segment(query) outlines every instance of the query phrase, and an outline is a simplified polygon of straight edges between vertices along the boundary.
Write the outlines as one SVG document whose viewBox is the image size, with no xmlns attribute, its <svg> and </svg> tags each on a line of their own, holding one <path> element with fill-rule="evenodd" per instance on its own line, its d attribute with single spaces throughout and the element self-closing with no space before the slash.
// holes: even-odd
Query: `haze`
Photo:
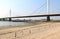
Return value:
<svg viewBox="0 0 60 39">
<path fill-rule="evenodd" d="M 45 3 L 46 3 L 47 0 L 0 0 L 0 17 L 5 17 L 10 16 L 10 8 L 11 10 L 11 16 L 17 16 L 28 15 L 41 14 L 46 14 L 47 13 L 46 10 L 47 5 L 46 4 L 43 6 L 44 7 L 35 12 L 34 11 L 39 8 L 39 7 Z M 50 0 L 50 14 L 53 13 L 51 14 L 60 13 L 60 0 Z"/>
</svg>

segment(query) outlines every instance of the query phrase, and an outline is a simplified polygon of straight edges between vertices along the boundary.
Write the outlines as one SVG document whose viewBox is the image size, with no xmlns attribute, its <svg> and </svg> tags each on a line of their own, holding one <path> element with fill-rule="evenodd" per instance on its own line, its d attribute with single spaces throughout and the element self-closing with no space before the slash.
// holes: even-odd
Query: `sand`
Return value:
<svg viewBox="0 0 60 39">
<path fill-rule="evenodd" d="M 4 28 L 0 29 L 0 39 L 60 39 L 60 22 L 46 22 L 39 24 L 39 23 L 35 25 L 26 26 L 25 28 L 25 26 L 21 27 L 17 26 L 19 27 L 9 27 L 11 28 L 7 27 L 9 28 Z"/>
</svg>

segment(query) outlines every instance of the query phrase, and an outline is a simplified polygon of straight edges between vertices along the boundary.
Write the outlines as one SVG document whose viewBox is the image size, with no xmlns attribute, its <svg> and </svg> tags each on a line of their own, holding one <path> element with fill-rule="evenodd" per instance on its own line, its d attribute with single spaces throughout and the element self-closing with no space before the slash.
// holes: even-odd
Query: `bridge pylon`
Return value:
<svg viewBox="0 0 60 39">
<path fill-rule="evenodd" d="M 10 19 L 9 17 L 9 21 L 12 21 L 11 17 Z"/>
<path fill-rule="evenodd" d="M 50 21 L 50 16 L 47 16 L 47 21 Z"/>
</svg>

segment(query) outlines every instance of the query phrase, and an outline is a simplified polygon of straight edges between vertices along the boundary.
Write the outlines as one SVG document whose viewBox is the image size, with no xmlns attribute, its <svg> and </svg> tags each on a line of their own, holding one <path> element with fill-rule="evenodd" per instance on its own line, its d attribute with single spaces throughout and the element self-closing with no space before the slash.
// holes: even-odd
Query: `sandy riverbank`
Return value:
<svg viewBox="0 0 60 39">
<path fill-rule="evenodd" d="M 0 39 L 60 39 L 60 22 L 43 22 L 41 23 L 37 23 L 36 25 L 32 25 L 28 26 L 28 25 L 22 27 L 18 26 L 16 27 L 12 27 L 4 28 L 0 29 Z"/>
</svg>

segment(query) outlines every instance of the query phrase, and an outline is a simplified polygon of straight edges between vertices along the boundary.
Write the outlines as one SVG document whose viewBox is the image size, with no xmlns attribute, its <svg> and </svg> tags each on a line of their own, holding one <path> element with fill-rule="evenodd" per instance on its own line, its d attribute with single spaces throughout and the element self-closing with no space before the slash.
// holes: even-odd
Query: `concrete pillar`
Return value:
<svg viewBox="0 0 60 39">
<path fill-rule="evenodd" d="M 47 21 L 50 21 L 50 16 L 47 16 Z"/>
<path fill-rule="evenodd" d="M 4 18 L 0 18 L 0 21 L 4 20 L 2 19 Z"/>
<path fill-rule="evenodd" d="M 5 18 L 1 19 L 4 21 L 5 21 Z"/>
<path fill-rule="evenodd" d="M 10 21 L 13 19 L 9 18 L 9 22 Z"/>
</svg>

